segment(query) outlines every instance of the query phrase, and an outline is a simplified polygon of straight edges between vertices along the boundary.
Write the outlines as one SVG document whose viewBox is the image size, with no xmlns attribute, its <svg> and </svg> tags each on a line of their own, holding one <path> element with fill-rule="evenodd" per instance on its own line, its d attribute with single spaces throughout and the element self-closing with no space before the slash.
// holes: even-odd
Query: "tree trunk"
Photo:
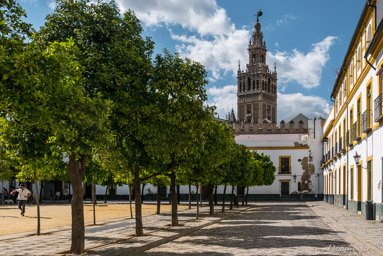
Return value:
<svg viewBox="0 0 383 256">
<path fill-rule="evenodd" d="M 248 204 L 248 199 L 249 187 L 247 187 L 246 198 L 246 207 Z"/>
<path fill-rule="evenodd" d="M 94 183 L 92 185 L 92 198 L 93 214 L 93 225 L 96 225 L 96 207 L 95 209 L 96 201 L 95 188 L 96 184 L 95 186 L 95 180 Z"/>
<path fill-rule="evenodd" d="M 237 186 L 236 195 L 237 199 L 236 203 L 236 207 L 239 208 L 239 202 L 238 189 L 238 184 Z"/>
<path fill-rule="evenodd" d="M 233 208 L 234 196 L 234 185 L 232 185 L 231 198 L 230 206 L 230 210 L 234 209 Z"/>
<path fill-rule="evenodd" d="M 244 195 L 242 197 L 242 206 L 246 205 L 245 204 L 245 192 L 244 190 Z"/>
<path fill-rule="evenodd" d="M 43 191 L 44 186 L 44 182 L 42 181 L 40 181 L 40 189 L 39 202 L 42 203 Z"/>
<path fill-rule="evenodd" d="M 132 206 L 132 186 L 131 184 L 127 185 L 129 186 L 129 201 L 130 209 L 131 219 L 133 219 Z"/>
<path fill-rule="evenodd" d="M 191 209 L 191 185 L 190 184 L 188 185 L 189 189 L 189 209 Z"/>
<path fill-rule="evenodd" d="M 158 183 L 157 188 L 157 209 L 156 214 L 160 214 L 161 200 L 161 194 L 160 196 L 161 188 L 161 187 Z"/>
<path fill-rule="evenodd" d="M 72 242 L 71 246 L 70 253 L 76 254 L 80 254 L 84 253 L 85 241 L 84 239 L 85 235 L 84 219 L 83 204 L 83 193 L 82 180 L 85 170 L 86 156 L 81 154 L 81 157 L 78 161 L 73 153 L 69 158 L 68 169 L 70 181 L 72 185 L 73 193 L 71 205 L 72 223 Z"/>
<path fill-rule="evenodd" d="M 208 185 L 208 189 L 209 205 L 210 209 L 209 210 L 209 215 L 214 215 L 214 185 L 210 184 Z"/>
<path fill-rule="evenodd" d="M 135 206 L 136 232 L 136 236 L 143 236 L 143 232 L 142 213 L 141 192 L 141 182 L 139 174 L 139 166 L 136 164 L 134 167 L 134 173 L 135 195 Z"/>
<path fill-rule="evenodd" d="M 225 210 L 225 204 L 226 190 L 227 186 L 225 182 L 224 187 L 223 195 L 222 202 L 222 214 Z"/>
<path fill-rule="evenodd" d="M 214 189 L 214 204 L 217 205 L 218 204 L 217 191 L 217 187 L 219 186 L 215 186 Z"/>
<path fill-rule="evenodd" d="M 36 194 L 36 200 L 37 216 L 37 233 L 36 233 L 39 237 L 40 233 L 40 229 L 41 225 L 40 226 L 41 221 L 40 210 L 40 206 L 39 193 L 38 186 L 37 182 L 36 173 L 34 173 L 34 179 Z"/>
<path fill-rule="evenodd" d="M 201 184 L 200 189 L 200 203 L 201 209 L 203 205 L 202 202 L 203 190 L 202 192 L 203 187 Z"/>
<path fill-rule="evenodd" d="M 200 218 L 199 217 L 199 196 L 198 198 L 199 194 L 199 186 L 197 183 L 196 188 L 196 202 L 197 208 L 196 219 Z"/>
<path fill-rule="evenodd" d="M 172 218 L 171 225 L 174 226 L 178 226 L 177 206 L 177 201 L 176 184 L 176 176 L 174 171 L 172 171 L 171 178 L 171 200 L 172 206 L 171 204 L 172 211 L 171 209 L 172 214 Z"/>
</svg>

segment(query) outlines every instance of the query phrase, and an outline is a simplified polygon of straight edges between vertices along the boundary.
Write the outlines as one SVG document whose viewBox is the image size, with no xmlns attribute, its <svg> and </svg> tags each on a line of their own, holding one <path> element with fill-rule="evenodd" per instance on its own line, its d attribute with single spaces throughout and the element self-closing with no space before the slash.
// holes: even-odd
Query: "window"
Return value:
<svg viewBox="0 0 383 256">
<path fill-rule="evenodd" d="M 353 118 L 353 108 L 351 108 L 350 113 L 350 142 L 352 142 L 354 137 L 354 132 L 355 132 L 353 128 L 354 119 Z"/>
<path fill-rule="evenodd" d="M 341 168 L 339 168 L 338 173 L 338 194 L 341 194 Z"/>
<path fill-rule="evenodd" d="M 279 173 L 282 174 L 290 174 L 291 172 L 290 159 L 292 158 L 289 156 L 280 156 L 279 161 L 280 166 L 279 169 L 280 167 Z"/>
<path fill-rule="evenodd" d="M 371 113 L 372 115 L 371 106 L 372 105 L 371 98 L 371 85 L 369 85 L 367 89 L 367 108 L 366 112 L 367 116 L 367 128 L 371 128 L 372 126 L 372 120 Z"/>
<path fill-rule="evenodd" d="M 353 65 L 352 61 L 351 61 L 349 69 L 349 82 L 350 92 L 351 92 L 353 85 Z"/>
<path fill-rule="evenodd" d="M 334 194 L 337 194 L 337 170 L 334 170 Z"/>
<path fill-rule="evenodd" d="M 347 141 L 346 130 L 346 119 L 344 119 L 343 122 L 343 148 L 346 149 L 347 149 L 346 146 L 347 148 L 346 139 Z"/>
<path fill-rule="evenodd" d="M 368 178 L 367 183 L 368 181 L 367 187 L 368 191 L 367 192 L 367 200 L 372 200 L 372 164 L 370 159 L 367 163 L 367 180 Z"/>
<path fill-rule="evenodd" d="M 251 105 L 247 105 L 247 114 L 251 114 Z"/>
<path fill-rule="evenodd" d="M 347 97 L 346 81 L 346 77 L 343 82 L 343 99 L 344 103 Z"/>
<path fill-rule="evenodd" d="M 354 198 L 354 176 L 353 167 L 351 167 L 350 172 L 350 179 L 351 183 L 350 188 L 350 199 L 353 200 Z"/>
<path fill-rule="evenodd" d="M 369 24 L 367 29 L 367 33 L 366 44 L 367 42 L 366 46 L 366 50 L 367 49 L 371 41 L 371 24 Z"/>
<path fill-rule="evenodd" d="M 343 195 L 347 194 L 346 193 L 346 166 L 344 166 L 343 169 Z"/>
<path fill-rule="evenodd" d="M 361 135 L 361 113 L 362 115 L 361 110 L 361 101 L 359 98 L 357 101 L 357 129 L 356 133 L 359 138 Z"/>
</svg>

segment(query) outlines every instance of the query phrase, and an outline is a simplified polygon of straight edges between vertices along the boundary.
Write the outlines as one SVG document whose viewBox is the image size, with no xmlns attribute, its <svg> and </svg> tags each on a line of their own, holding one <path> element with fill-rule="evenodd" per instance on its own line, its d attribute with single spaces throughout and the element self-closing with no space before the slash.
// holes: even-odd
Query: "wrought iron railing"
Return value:
<svg viewBox="0 0 383 256">
<path fill-rule="evenodd" d="M 370 132 L 371 130 L 371 125 L 372 121 L 371 112 L 368 108 L 362 115 L 362 132 L 365 133 Z"/>
<path fill-rule="evenodd" d="M 360 139 L 360 137 L 358 133 L 358 122 L 354 122 L 353 127 L 353 140 L 356 141 Z"/>
<path fill-rule="evenodd" d="M 377 122 L 383 119 L 383 106 L 382 102 L 383 96 L 382 96 L 383 94 L 380 94 L 374 101 L 374 120 Z"/>
</svg>

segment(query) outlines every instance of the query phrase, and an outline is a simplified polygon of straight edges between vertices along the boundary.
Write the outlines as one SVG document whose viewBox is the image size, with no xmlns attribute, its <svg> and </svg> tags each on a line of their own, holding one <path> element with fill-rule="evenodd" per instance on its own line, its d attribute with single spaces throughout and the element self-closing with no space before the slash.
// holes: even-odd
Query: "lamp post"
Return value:
<svg viewBox="0 0 383 256">
<path fill-rule="evenodd" d="M 355 152 L 355 155 L 353 156 L 356 164 L 358 164 L 360 160 L 361 156 L 361 155 L 358 154 L 356 150 Z"/>
</svg>

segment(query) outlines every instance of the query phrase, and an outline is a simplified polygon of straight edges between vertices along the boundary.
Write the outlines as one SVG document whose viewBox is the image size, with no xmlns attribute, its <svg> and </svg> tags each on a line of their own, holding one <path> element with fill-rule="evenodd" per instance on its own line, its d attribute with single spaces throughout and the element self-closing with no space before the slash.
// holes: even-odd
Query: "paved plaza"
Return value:
<svg viewBox="0 0 383 256">
<path fill-rule="evenodd" d="M 179 219 L 182 226 L 176 227 L 169 227 L 171 217 L 169 213 L 158 215 L 144 215 L 144 227 L 145 236 L 138 238 L 134 237 L 134 220 L 126 218 L 108 221 L 96 226 L 86 226 L 86 245 L 87 255 L 226 255 L 383 255 L 383 224 L 375 221 L 367 221 L 361 216 L 357 214 L 324 202 L 260 202 L 244 207 L 236 208 L 223 214 L 212 216 L 207 215 L 208 207 L 203 207 L 201 219 L 195 221 L 195 208 L 180 211 Z M 0 255 L 44 255 L 65 254 L 70 247 L 70 230 L 59 228 L 50 231 L 41 236 L 27 235 L 0 236 Z M 216 212 L 221 208 L 217 206 Z"/>
</svg>

